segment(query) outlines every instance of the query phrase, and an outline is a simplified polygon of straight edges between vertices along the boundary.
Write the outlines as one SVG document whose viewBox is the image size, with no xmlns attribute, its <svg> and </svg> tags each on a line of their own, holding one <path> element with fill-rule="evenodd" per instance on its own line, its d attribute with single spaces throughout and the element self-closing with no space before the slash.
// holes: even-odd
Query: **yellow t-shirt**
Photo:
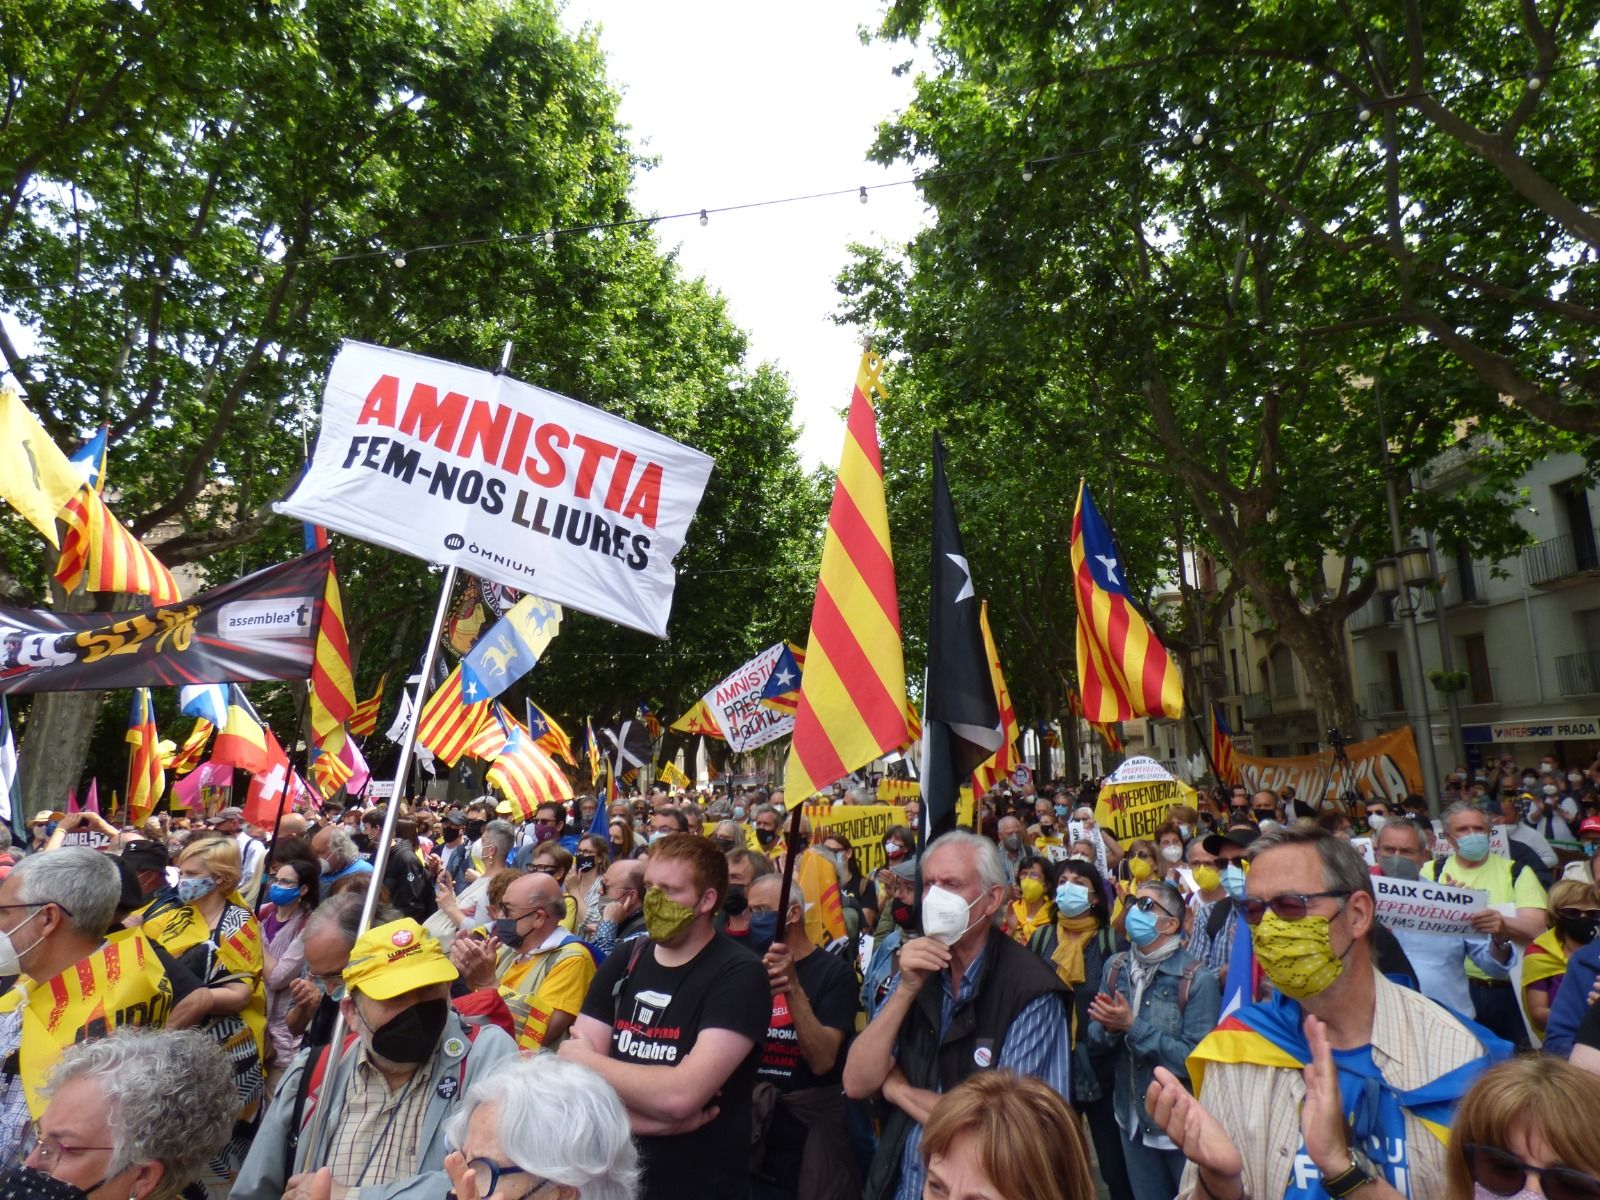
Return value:
<svg viewBox="0 0 1600 1200">
<path fill-rule="evenodd" d="M 543 1048 L 551 1014 L 557 1011 L 577 1015 L 597 969 L 593 957 L 581 943 L 572 941 L 519 962 L 512 961 L 502 976 L 498 989 L 512 1016 L 519 1048 L 527 1052 Z"/>
<path fill-rule="evenodd" d="M 1546 909 L 1548 905 L 1547 893 L 1531 869 L 1523 868 L 1518 870 L 1512 861 L 1502 856 L 1491 854 L 1474 868 L 1463 864 L 1455 854 L 1446 861 L 1442 872 L 1435 872 L 1433 863 L 1426 864 L 1422 872 L 1425 877 L 1454 886 L 1488 892 L 1488 905 L 1512 904 L 1518 908 Z M 1485 980 L 1489 977 L 1468 958 L 1464 967 L 1469 978 Z"/>
</svg>

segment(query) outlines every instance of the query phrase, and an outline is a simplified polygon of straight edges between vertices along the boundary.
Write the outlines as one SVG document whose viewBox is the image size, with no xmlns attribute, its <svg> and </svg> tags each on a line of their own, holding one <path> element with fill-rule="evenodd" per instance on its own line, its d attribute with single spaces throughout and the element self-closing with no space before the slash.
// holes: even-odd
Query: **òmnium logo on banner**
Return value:
<svg viewBox="0 0 1600 1200">
<path fill-rule="evenodd" d="M 664 638 L 675 579 L 671 561 L 680 549 L 712 468 L 710 457 L 608 413 L 505 376 L 356 342 L 345 342 L 329 371 L 316 450 L 305 477 L 278 511 L 433 562 L 448 563 L 503 584 Z"/>
</svg>

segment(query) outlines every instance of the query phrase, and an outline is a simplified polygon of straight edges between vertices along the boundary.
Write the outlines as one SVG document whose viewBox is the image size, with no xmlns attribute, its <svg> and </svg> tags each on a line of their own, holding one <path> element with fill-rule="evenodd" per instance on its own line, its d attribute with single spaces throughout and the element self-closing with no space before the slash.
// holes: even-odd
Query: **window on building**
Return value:
<svg viewBox="0 0 1600 1200">
<path fill-rule="evenodd" d="M 1386 651 L 1384 655 L 1385 669 L 1390 702 L 1390 711 L 1403 711 L 1405 707 L 1403 675 L 1399 654 L 1393 651 Z"/>
<path fill-rule="evenodd" d="M 1578 623 L 1580 642 L 1583 650 L 1590 654 L 1600 654 L 1600 609 L 1582 610 L 1575 614 Z"/>
<path fill-rule="evenodd" d="M 1273 649 L 1270 656 L 1272 675 L 1272 696 L 1279 698 L 1288 698 L 1296 695 L 1296 687 L 1293 654 L 1286 645 L 1280 644 Z"/>
<path fill-rule="evenodd" d="M 1484 598 L 1479 594 L 1473 560 L 1467 547 L 1458 546 L 1453 554 L 1455 574 L 1459 582 L 1459 600 L 1464 603 L 1471 603 L 1480 601 Z"/>
<path fill-rule="evenodd" d="M 1571 540 L 1575 567 L 1579 570 L 1593 570 L 1600 566 L 1600 548 L 1597 543 L 1585 479 L 1580 476 L 1555 485 L 1551 490 Z"/>
<path fill-rule="evenodd" d="M 1490 668 L 1485 639 L 1482 634 L 1468 634 L 1461 639 L 1461 647 L 1468 679 L 1467 692 L 1472 704 L 1483 704 L 1492 702 L 1494 698 L 1492 673 Z"/>
<path fill-rule="evenodd" d="M 1242 694 L 1238 651 L 1234 649 L 1229 649 L 1233 695 Z"/>
</svg>

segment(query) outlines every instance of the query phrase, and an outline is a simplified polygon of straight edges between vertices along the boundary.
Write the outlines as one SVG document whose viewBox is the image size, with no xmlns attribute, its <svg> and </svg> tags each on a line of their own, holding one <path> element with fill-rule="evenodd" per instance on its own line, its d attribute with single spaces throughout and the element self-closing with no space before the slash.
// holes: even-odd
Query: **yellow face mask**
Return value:
<svg viewBox="0 0 1600 1200">
<path fill-rule="evenodd" d="M 1044 897 L 1045 889 L 1043 882 L 1033 877 L 1024 877 L 1019 884 L 1021 896 L 1027 902 L 1031 904 L 1036 903 Z"/>
<path fill-rule="evenodd" d="M 1128 873 L 1136 881 L 1142 881 L 1150 877 L 1153 872 L 1152 865 L 1145 859 L 1140 857 L 1133 857 L 1128 860 Z"/>
<path fill-rule="evenodd" d="M 1194 869 L 1193 876 L 1196 886 L 1205 891 L 1213 890 L 1220 885 L 1220 874 L 1214 866 L 1201 866 Z"/>
<path fill-rule="evenodd" d="M 1254 953 L 1271 983 L 1291 999 L 1302 1000 L 1320 993 L 1333 984 L 1342 974 L 1344 963 L 1331 949 L 1329 917 L 1309 916 L 1290 922 L 1269 909 L 1253 932 Z"/>
</svg>

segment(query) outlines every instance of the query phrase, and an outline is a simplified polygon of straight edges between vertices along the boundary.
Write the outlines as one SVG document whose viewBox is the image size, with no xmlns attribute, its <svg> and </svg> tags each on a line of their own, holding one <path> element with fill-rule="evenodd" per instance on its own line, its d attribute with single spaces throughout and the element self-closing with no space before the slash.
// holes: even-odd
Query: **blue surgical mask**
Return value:
<svg viewBox="0 0 1600 1200">
<path fill-rule="evenodd" d="M 1154 912 L 1147 912 L 1135 906 L 1128 911 L 1125 921 L 1125 925 L 1128 936 L 1135 946 L 1142 948 L 1150 944 L 1159 936 L 1158 919 Z"/>
<path fill-rule="evenodd" d="M 746 815 L 746 809 L 743 805 L 738 805 L 733 807 L 733 819 L 736 821 L 742 821 Z"/>
<path fill-rule="evenodd" d="M 216 888 L 216 880 L 208 875 L 199 877 L 180 877 L 175 888 L 179 899 L 184 904 L 192 903 L 211 893 Z"/>
<path fill-rule="evenodd" d="M 778 917 L 776 912 L 751 912 L 748 928 L 748 948 L 759 954 L 764 954 L 776 938 L 778 930 Z"/>
<path fill-rule="evenodd" d="M 1058 886 L 1056 893 L 1056 904 L 1061 913 L 1068 916 L 1078 916 L 1088 911 L 1090 904 L 1090 894 L 1087 886 L 1077 883 L 1065 882 Z"/>
<path fill-rule="evenodd" d="M 299 898 L 300 892 L 299 886 L 278 884 L 273 884 L 269 889 L 268 898 L 275 906 L 280 907 L 294 903 Z"/>
<path fill-rule="evenodd" d="M 1243 900 L 1246 894 L 1245 881 L 1246 876 L 1242 868 L 1230 864 L 1220 872 L 1221 884 L 1229 896 L 1235 900 Z"/>
<path fill-rule="evenodd" d="M 1068 814 L 1068 808 L 1064 805 L 1054 805 L 1054 811 L 1058 818 L 1066 818 Z"/>
<path fill-rule="evenodd" d="M 1486 859 L 1490 849 L 1490 839 L 1487 833 L 1476 832 L 1463 835 L 1456 840 L 1457 856 L 1469 862 L 1478 862 Z"/>
</svg>

